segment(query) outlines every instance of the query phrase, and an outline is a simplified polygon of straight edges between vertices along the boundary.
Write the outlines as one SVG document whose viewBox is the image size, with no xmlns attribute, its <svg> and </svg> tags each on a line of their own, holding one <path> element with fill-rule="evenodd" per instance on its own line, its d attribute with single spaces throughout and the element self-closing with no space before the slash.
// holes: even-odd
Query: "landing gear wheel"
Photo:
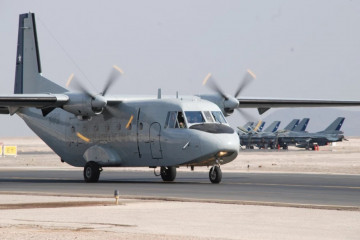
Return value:
<svg viewBox="0 0 360 240">
<path fill-rule="evenodd" d="M 170 182 L 175 180 L 176 176 L 176 167 L 161 167 L 160 172 L 161 177 L 163 180 L 164 181 Z"/>
<path fill-rule="evenodd" d="M 98 182 L 101 170 L 101 168 L 97 163 L 93 162 L 88 162 L 84 167 L 84 171 L 83 173 L 85 182 L 90 183 Z"/>
<path fill-rule="evenodd" d="M 219 166 L 214 166 L 210 169 L 209 174 L 209 178 L 212 183 L 220 183 L 222 179 L 222 172 Z"/>
</svg>

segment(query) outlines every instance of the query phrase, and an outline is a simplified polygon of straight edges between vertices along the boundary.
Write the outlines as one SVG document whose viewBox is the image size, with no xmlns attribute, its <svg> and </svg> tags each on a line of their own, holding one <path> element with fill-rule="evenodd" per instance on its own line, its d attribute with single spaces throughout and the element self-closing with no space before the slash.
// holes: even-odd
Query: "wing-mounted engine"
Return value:
<svg viewBox="0 0 360 240">
<path fill-rule="evenodd" d="M 252 80 L 256 78 L 255 74 L 248 70 L 243 79 L 241 83 L 237 89 L 233 97 L 227 94 L 225 94 L 217 84 L 210 73 L 207 75 L 203 81 L 203 85 L 207 84 L 211 89 L 217 93 L 216 95 L 212 94 L 211 96 L 210 94 L 204 95 L 199 95 L 200 98 L 210 101 L 214 103 L 219 106 L 225 116 L 230 116 L 234 111 L 236 109 L 239 107 L 239 101 L 237 98 L 243 90 L 250 82 Z"/>
<path fill-rule="evenodd" d="M 97 95 L 91 96 L 85 93 L 74 93 L 70 92 L 65 94 L 69 97 L 69 101 L 65 104 L 64 104 L 62 108 L 66 111 L 72 113 L 77 116 L 88 117 L 90 117 L 98 115 L 102 113 L 107 104 L 106 98 L 101 95 Z"/>
<path fill-rule="evenodd" d="M 216 94 L 205 94 L 201 95 L 198 95 L 200 98 L 214 103 L 215 104 L 221 109 L 222 113 L 226 116 L 230 116 L 239 105 L 239 101 L 236 98 L 229 96 L 225 98 L 223 96 Z"/>
<path fill-rule="evenodd" d="M 87 119 L 93 116 L 95 116 L 103 113 L 104 110 L 107 106 L 107 101 L 105 95 L 110 87 L 115 81 L 123 72 L 120 68 L 114 65 L 112 70 L 103 90 L 100 94 L 94 94 L 90 91 L 78 81 L 74 81 L 74 87 L 80 92 L 78 93 L 74 92 L 70 92 L 64 93 L 69 97 L 69 101 L 61 107 L 65 110 L 75 115 Z M 67 87 L 71 83 L 75 76 L 72 73 L 67 83 Z"/>
</svg>

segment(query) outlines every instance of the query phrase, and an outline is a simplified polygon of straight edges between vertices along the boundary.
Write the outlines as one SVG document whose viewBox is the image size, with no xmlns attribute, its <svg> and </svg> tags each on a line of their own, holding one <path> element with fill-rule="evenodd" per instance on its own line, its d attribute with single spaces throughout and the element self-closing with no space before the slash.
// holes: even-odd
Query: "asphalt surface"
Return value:
<svg viewBox="0 0 360 240">
<path fill-rule="evenodd" d="M 196 200 L 225 201 L 251 201 L 263 203 L 282 203 L 315 205 L 348 206 L 360 207 L 360 176 L 356 175 L 296 174 L 264 173 L 253 173 L 223 172 L 223 178 L 221 184 L 211 184 L 208 178 L 208 172 L 179 171 L 175 182 L 169 183 L 162 182 L 161 178 L 155 176 L 151 171 L 134 171 L 114 170 L 102 172 L 99 183 L 84 183 L 81 169 L 68 170 L 64 169 L 39 169 L 33 168 L 25 169 L 0 169 L 0 192 L 19 192 L 40 193 L 107 196 L 112 196 L 116 188 L 122 196 L 146 196 L 158 198 L 184 198 Z"/>
</svg>

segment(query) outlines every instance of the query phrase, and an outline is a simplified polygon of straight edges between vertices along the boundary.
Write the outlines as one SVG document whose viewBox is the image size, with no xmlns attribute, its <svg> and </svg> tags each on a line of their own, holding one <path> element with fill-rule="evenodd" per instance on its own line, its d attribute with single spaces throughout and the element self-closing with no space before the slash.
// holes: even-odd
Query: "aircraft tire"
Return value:
<svg viewBox="0 0 360 240">
<path fill-rule="evenodd" d="M 221 182 L 222 178 L 222 172 L 219 166 L 215 166 L 211 168 L 209 172 L 209 178 L 212 183 L 217 183 L 217 184 Z"/>
<path fill-rule="evenodd" d="M 100 171 L 100 167 L 97 163 L 93 162 L 88 162 L 84 167 L 84 171 L 83 173 L 85 182 L 90 183 L 98 182 L 101 170 Z"/>
<path fill-rule="evenodd" d="M 174 181 L 176 177 L 176 167 L 161 167 L 160 172 L 161 177 L 163 181 L 170 182 Z"/>
</svg>

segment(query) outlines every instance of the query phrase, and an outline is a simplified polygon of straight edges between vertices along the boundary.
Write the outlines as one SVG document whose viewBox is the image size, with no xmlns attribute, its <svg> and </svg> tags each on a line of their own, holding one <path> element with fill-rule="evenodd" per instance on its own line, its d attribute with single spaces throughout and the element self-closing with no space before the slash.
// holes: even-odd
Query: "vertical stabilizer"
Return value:
<svg viewBox="0 0 360 240">
<path fill-rule="evenodd" d="M 293 130 L 293 131 L 298 132 L 302 132 L 306 130 L 308 123 L 310 119 L 308 118 L 303 118 L 300 122 Z"/>
<path fill-rule="evenodd" d="M 300 120 L 298 119 L 293 119 L 284 129 L 284 130 L 291 131 L 297 126 L 298 126 Z"/>
<path fill-rule="evenodd" d="M 263 132 L 273 132 L 277 131 L 281 122 L 279 121 L 275 121 L 269 125 Z"/>
<path fill-rule="evenodd" d="M 343 123 L 345 119 L 344 117 L 338 117 L 335 121 L 330 124 L 324 131 L 340 131 L 340 127 L 341 128 Z"/>
<path fill-rule="evenodd" d="M 21 14 L 19 18 L 18 41 L 17 49 L 16 64 L 15 80 L 14 93 L 18 94 L 27 93 L 62 93 L 67 91 L 67 90 L 45 78 L 41 76 L 41 67 L 38 42 L 36 30 L 35 16 L 34 13 L 28 13 L 24 14 Z"/>
</svg>

